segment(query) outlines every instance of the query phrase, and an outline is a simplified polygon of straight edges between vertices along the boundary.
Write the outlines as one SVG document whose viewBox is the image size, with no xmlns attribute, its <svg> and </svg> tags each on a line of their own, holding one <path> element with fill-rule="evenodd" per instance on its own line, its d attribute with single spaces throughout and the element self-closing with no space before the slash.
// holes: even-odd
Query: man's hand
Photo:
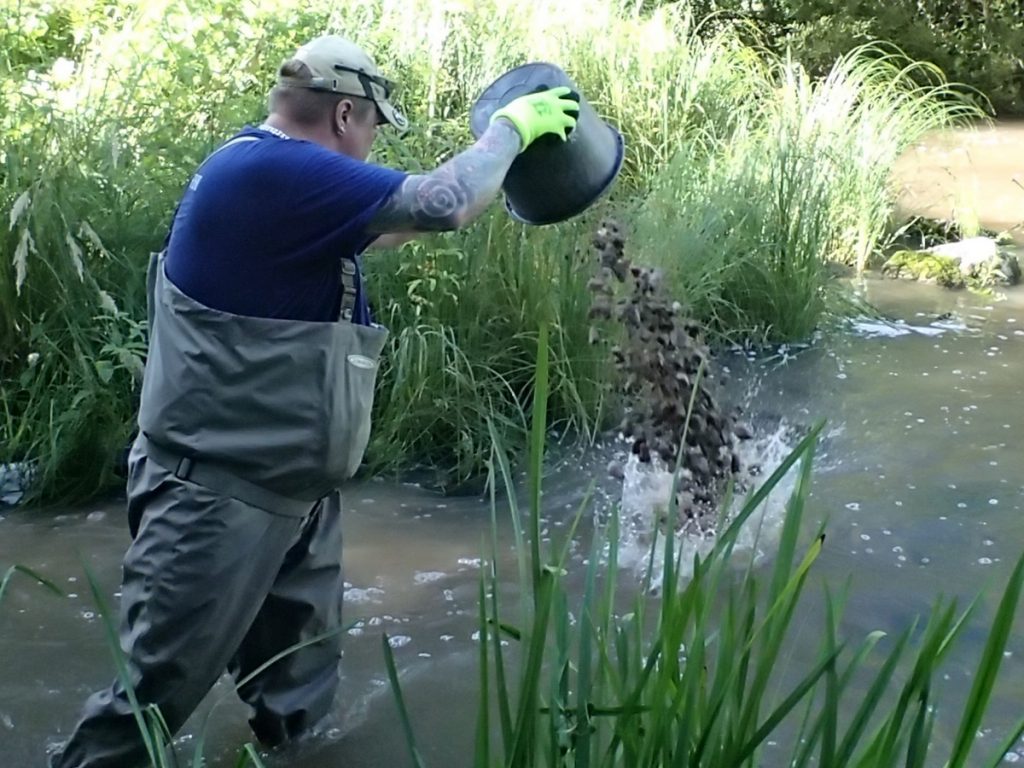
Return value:
<svg viewBox="0 0 1024 768">
<path fill-rule="evenodd" d="M 578 97 L 573 98 L 571 88 L 562 86 L 518 97 L 494 113 L 491 118 L 492 125 L 498 119 L 506 119 L 516 128 L 522 139 L 521 151 L 525 149 L 543 134 L 555 134 L 565 141 L 569 131 L 575 127 L 579 110 Z"/>
<path fill-rule="evenodd" d="M 540 136 L 551 133 L 565 140 L 567 131 L 575 127 L 579 108 L 578 97 L 573 96 L 570 88 L 563 86 L 519 97 L 494 113 L 488 128 L 475 144 L 430 173 L 411 175 L 378 211 L 366 228 L 369 233 L 448 231 L 461 228 L 479 216 L 497 194 L 512 163 L 518 154 Z"/>
</svg>

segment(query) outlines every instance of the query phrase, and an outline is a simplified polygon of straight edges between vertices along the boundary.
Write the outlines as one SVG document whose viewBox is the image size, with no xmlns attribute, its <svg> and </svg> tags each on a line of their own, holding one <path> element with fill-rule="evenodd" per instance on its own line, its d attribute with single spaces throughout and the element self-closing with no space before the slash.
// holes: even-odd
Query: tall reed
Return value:
<svg viewBox="0 0 1024 768">
<path fill-rule="evenodd" d="M 395 254 L 376 254 L 366 261 L 371 288 L 383 300 L 378 319 L 395 330 L 378 389 L 378 417 L 371 445 L 371 464 L 380 470 L 413 460 L 422 467 L 436 468 L 440 485 L 454 486 L 481 472 L 491 448 L 490 422 L 509 446 L 523 446 L 529 429 L 527 418 L 534 391 L 536 337 L 541 323 L 552 324 L 551 363 L 553 385 L 549 402 L 549 417 L 558 430 L 586 436 L 595 432 L 605 414 L 604 365 L 598 350 L 588 344 L 589 295 L 585 286 L 591 272 L 588 238 L 592 215 L 557 228 L 534 230 L 511 221 L 504 213 L 494 213 L 466 232 L 434 242 L 411 244 Z"/>
<path fill-rule="evenodd" d="M 748 81 L 753 108 L 742 111 L 734 131 L 725 138 L 706 131 L 688 136 L 664 170 L 659 173 L 636 219 L 636 259 L 661 265 L 697 315 L 709 321 L 721 333 L 787 341 L 809 337 L 829 308 L 830 262 L 855 265 L 861 271 L 891 229 L 894 195 L 891 178 L 896 159 L 927 131 L 963 123 L 981 114 L 932 68 L 911 62 L 894 53 L 869 45 L 840 58 L 825 81 L 814 82 L 795 61 L 775 61 L 764 78 Z M 933 85 L 920 85 L 925 76 L 932 78 Z"/>
<path fill-rule="evenodd" d="M 952 647 L 974 617 L 976 601 L 960 613 L 953 602 L 937 600 L 922 629 L 915 625 L 882 646 L 883 631 L 852 641 L 839 637 L 841 602 L 825 591 L 825 622 L 817 655 L 799 658 L 796 677 L 780 675 L 814 563 L 822 556 L 823 529 L 808 532 L 804 517 L 814 451 L 821 425 L 812 430 L 759 488 L 740 501 L 707 556 L 695 555 L 690 578 L 674 533 L 674 510 L 670 510 L 659 559 L 652 554 L 648 585 L 656 578 L 662 587 L 655 601 L 634 585 L 632 598 L 619 594 L 617 514 L 595 529 L 581 594 L 567 586 L 568 553 L 576 523 L 563 542 L 541 543 L 544 402 L 547 356 L 544 332 L 539 336 L 538 395 L 532 417 L 528 509 L 519 509 L 507 455 L 496 440 L 493 462 L 507 489 L 518 563 L 520 601 L 509 606 L 499 597 L 498 546 L 493 538 L 479 578 L 480 704 L 472 765 L 535 768 L 542 766 L 736 766 L 920 766 L 941 747 L 934 728 L 944 706 L 938 674 Z M 971 752 L 998 676 L 1024 583 L 1024 557 L 1020 558 L 1001 597 L 946 759 L 947 766 L 998 766 L 1024 731 L 1023 719 L 985 760 Z M 752 524 L 767 497 L 790 470 L 798 472 L 771 567 L 763 571 L 750 560 L 744 569 L 732 561 L 741 528 Z M 409 714 L 405 709 L 389 644 L 383 646 L 413 764 L 424 767 Z M 585 498 L 575 520 L 592 512 Z M 507 639 L 517 644 L 513 654 L 502 646 Z"/>
<path fill-rule="evenodd" d="M 824 259 L 864 261 L 883 231 L 889 197 L 884 190 L 887 164 L 912 136 L 966 112 L 941 101 L 945 86 L 913 90 L 902 63 L 861 54 L 842 61 L 824 86 L 813 84 L 797 68 L 742 43 L 727 25 L 692 19 L 684 5 L 598 0 L 567 23 L 564 2 L 393 0 L 300 4 L 290 0 L 177 4 L 167 1 L 109 7 L 91 0 L 46 7 L 0 0 L 8 24 L 0 32 L 0 219 L 9 225 L 0 235 L 0 461 L 27 461 L 37 466 L 36 498 L 83 498 L 115 483 L 119 456 L 130 436 L 145 345 L 143 277 L 149 252 L 161 246 L 176 201 L 190 173 L 210 149 L 244 123 L 260 121 L 275 68 L 300 42 L 327 31 L 349 35 L 373 51 L 381 67 L 404 84 L 397 97 L 415 125 L 406 137 L 382 136 L 375 159 L 411 170 L 431 169 L 470 141 L 467 114 L 480 89 L 501 73 L 528 60 L 549 59 L 564 67 L 599 113 L 621 129 L 627 141 L 626 167 L 607 204 L 628 215 L 638 210 L 642 259 L 659 260 L 676 276 L 678 290 L 726 335 L 789 338 L 807 335 L 825 305 Z M 435 238 L 391 257 L 367 256 L 366 265 L 379 315 L 392 326 L 391 365 L 382 380 L 371 463 L 375 468 L 432 465 L 447 485 L 480 471 L 489 453 L 485 413 L 493 412 L 511 449 L 524 445 L 523 410 L 532 401 L 533 342 L 542 318 L 552 327 L 551 420 L 587 436 L 603 422 L 606 371 L 586 344 L 582 286 L 587 277 L 585 219 L 549 229 L 520 227 L 498 212 L 467 233 Z M 456 286 L 458 301 L 433 295 Z"/>
<path fill-rule="evenodd" d="M 297 39 L 285 21 L 255 14 L 246 28 L 221 30 L 213 13 L 194 18 L 171 5 L 120 8 L 109 17 L 85 0 L 68 9 L 39 9 L 5 0 L 7 57 L 2 60 L 3 109 L 0 113 L 0 209 L 8 226 L 0 234 L 0 462 L 26 462 L 34 467 L 33 500 L 84 499 L 116 483 L 120 459 L 131 434 L 146 344 L 144 278 L 149 253 L 161 247 L 174 203 L 196 162 L 245 115 L 257 115 L 251 91 L 256 82 L 238 74 L 251 65 L 269 69 Z M 75 44 L 35 38 L 37 29 L 65 29 Z M 198 51 L 191 47 L 193 36 L 204 42 Z"/>
</svg>

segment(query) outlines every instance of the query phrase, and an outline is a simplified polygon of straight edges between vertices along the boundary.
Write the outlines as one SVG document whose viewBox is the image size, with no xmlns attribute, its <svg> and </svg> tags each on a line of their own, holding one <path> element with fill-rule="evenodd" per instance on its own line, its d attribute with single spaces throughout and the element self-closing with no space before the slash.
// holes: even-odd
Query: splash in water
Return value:
<svg viewBox="0 0 1024 768">
<path fill-rule="evenodd" d="M 659 589 L 658 574 L 662 573 L 663 548 L 673 483 L 673 472 L 660 458 L 644 464 L 634 454 L 625 462 L 619 511 L 620 525 L 618 560 L 621 567 L 635 571 L 639 580 L 648 577 L 647 568 L 652 565 L 651 582 L 654 589 Z M 733 552 L 733 560 L 742 565 L 749 559 L 758 560 L 774 550 L 784 520 L 786 505 L 796 481 L 796 474 L 791 472 L 778 483 L 757 511 L 748 518 L 739 532 Z M 743 471 L 733 487 L 733 494 L 724 496 L 714 518 L 708 519 L 711 524 L 699 530 L 686 526 L 676 526 L 674 548 L 676 553 L 681 553 L 681 576 L 687 578 L 691 575 L 694 555 L 706 556 L 715 544 L 715 533 L 721 523 L 726 523 L 739 511 L 756 488 L 760 472 Z M 791 452 L 799 430 L 783 422 L 773 431 L 744 442 L 739 448 L 740 457 L 745 466 L 763 468 L 764 475 L 770 475 Z"/>
<path fill-rule="evenodd" d="M 711 549 L 716 531 L 747 498 L 761 469 L 773 470 L 789 452 L 791 431 L 783 425 L 775 432 L 757 440 L 749 427 L 740 422 L 741 407 L 727 411 L 719 405 L 718 374 L 700 324 L 688 316 L 683 306 L 665 294 L 660 271 L 632 264 L 625 256 L 625 240 L 616 222 L 604 220 L 594 235 L 593 244 L 599 260 L 597 275 L 587 284 L 593 295 L 589 318 L 618 326 L 622 341 L 610 349 L 628 405 L 620 430 L 630 444 L 630 455 L 624 465 L 613 461 L 608 472 L 623 481 L 621 563 L 636 566 L 646 563 L 658 532 L 667 531 L 674 469 L 679 466 L 673 533 L 684 550 L 683 561 L 692 563 L 693 554 Z M 780 520 L 789 489 L 781 484 L 761 512 L 750 519 L 737 547 L 757 554 Z M 602 329 L 595 325 L 591 331 L 591 343 L 603 341 Z"/>
</svg>

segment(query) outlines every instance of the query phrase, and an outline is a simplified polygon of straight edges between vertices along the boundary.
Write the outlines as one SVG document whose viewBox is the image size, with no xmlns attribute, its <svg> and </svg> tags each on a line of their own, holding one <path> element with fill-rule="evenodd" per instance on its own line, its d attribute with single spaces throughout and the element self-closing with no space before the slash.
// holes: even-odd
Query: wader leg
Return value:
<svg viewBox="0 0 1024 768">
<path fill-rule="evenodd" d="M 255 617 L 303 523 L 301 519 L 273 515 L 177 478 L 134 448 L 129 467 L 128 508 L 134 539 L 124 559 L 121 607 L 121 643 L 140 705 L 157 704 L 172 733 L 178 730 L 220 676 Z M 117 681 L 112 687 L 91 697 L 85 705 L 83 717 L 63 751 L 50 761 L 55 768 L 132 768 L 146 760 L 145 748 L 124 690 Z"/>
<path fill-rule="evenodd" d="M 238 682 L 277 654 L 300 642 L 332 630 L 339 632 L 322 641 L 294 652 L 278 661 L 238 691 L 240 696 L 253 707 L 252 728 L 258 739 L 267 746 L 276 746 L 307 731 L 330 711 L 339 680 L 340 626 L 343 583 L 341 567 L 342 533 L 340 494 L 335 493 L 322 500 L 304 523 L 299 540 L 288 552 L 280 572 L 229 668 Z"/>
</svg>

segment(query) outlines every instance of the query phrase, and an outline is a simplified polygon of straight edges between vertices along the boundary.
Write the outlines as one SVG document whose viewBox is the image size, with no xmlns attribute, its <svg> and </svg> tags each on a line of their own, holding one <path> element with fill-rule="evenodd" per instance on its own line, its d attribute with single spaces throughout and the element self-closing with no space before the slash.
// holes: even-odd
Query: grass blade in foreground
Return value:
<svg viewBox="0 0 1024 768">
<path fill-rule="evenodd" d="M 103 625 L 109 647 L 114 658 L 118 681 L 124 687 L 135 720 L 139 727 L 151 768 L 175 768 L 179 765 L 178 758 L 173 746 L 173 735 L 159 708 L 153 704 L 142 706 L 138 700 L 131 682 L 127 659 L 120 645 L 118 634 L 112 620 L 108 604 L 100 592 L 98 583 L 89 568 L 83 563 L 87 581 Z M 324 632 L 293 645 L 277 653 L 235 684 L 236 690 L 250 682 L 276 663 L 299 650 L 337 636 L 345 628 L 339 627 Z M 201 768 L 207 764 L 203 753 L 207 731 L 214 711 L 224 700 L 223 695 L 207 712 L 197 735 L 192 762 L 192 768 Z M 256 768 L 264 768 L 252 742 L 242 746 L 238 766 L 252 765 Z M 56 587 L 46 582 L 48 587 L 59 592 Z"/>
<path fill-rule="evenodd" d="M 83 566 L 89 587 L 103 624 L 108 644 L 114 659 L 118 680 L 125 691 L 152 767 L 161 768 L 167 764 L 167 750 L 170 740 L 169 735 L 162 732 L 160 728 L 155 728 L 151 719 L 147 717 L 149 708 L 141 707 L 136 696 L 130 672 L 128 668 L 128 661 L 121 647 L 118 634 L 111 618 L 109 607 L 100 590 L 96 578 L 83 560 Z"/>
<path fill-rule="evenodd" d="M 3 577 L 0 581 L 0 604 L 2 604 L 4 595 L 11 581 L 16 573 L 21 573 L 47 589 L 54 594 L 60 597 L 65 595 L 53 582 L 37 573 L 33 570 L 24 566 L 18 565 L 11 565 L 5 572 Z"/>
<path fill-rule="evenodd" d="M 408 713 L 398 680 L 397 671 L 388 636 L 383 632 L 382 637 L 382 644 L 389 678 L 399 712 L 400 720 L 407 745 L 409 749 L 412 761 L 416 768 L 426 768 L 417 748 Z"/>
<path fill-rule="evenodd" d="M 1024 719 L 1022 719 L 1010 735 L 1005 739 L 991 759 L 986 764 L 987 768 L 997 768 L 1011 751 L 1016 743 L 1024 734 Z"/>
<path fill-rule="evenodd" d="M 1018 561 L 1004 593 L 986 644 L 965 709 L 960 728 L 948 768 L 960 768 L 966 764 L 967 758 L 991 695 L 1014 619 L 1024 583 L 1024 555 Z"/>
<path fill-rule="evenodd" d="M 541 537 L 540 516 L 543 470 L 544 449 L 545 445 L 548 391 L 548 326 L 542 323 L 539 330 L 537 349 L 537 363 L 536 368 L 530 444 L 529 473 L 531 534 L 530 547 L 533 582 L 533 593 L 536 598 L 540 589 L 541 567 L 540 541 Z M 514 493 L 514 488 L 507 488 L 509 494 Z"/>
<path fill-rule="evenodd" d="M 489 655 L 488 651 L 490 634 L 487 609 L 487 564 L 481 562 L 478 590 L 479 620 L 478 629 L 480 641 L 479 664 L 480 705 L 478 709 L 475 745 L 474 765 L 488 765 L 490 761 L 491 746 L 490 741 L 490 692 Z"/>
<path fill-rule="evenodd" d="M 820 530 L 798 557 L 819 424 L 759 489 L 752 493 L 705 559 L 696 558 L 691 579 L 684 583 L 673 535 L 651 545 L 664 550 L 660 567 L 662 591 L 656 604 L 645 591 L 636 592 L 626 613 L 616 596 L 617 550 L 619 524 L 617 513 L 595 530 L 581 594 L 569 586 L 562 556 L 544 551 L 537 537 L 541 528 L 544 396 L 536 398 L 529 465 L 530 519 L 513 523 L 519 557 L 520 615 L 513 619 L 500 615 L 496 563 L 498 549 L 497 496 L 492 494 L 491 565 L 480 581 L 480 676 L 482 692 L 475 768 L 592 768 L 724 768 L 754 768 L 762 764 L 761 750 L 769 740 L 789 740 L 801 703 L 825 702 L 825 712 L 804 714 L 799 730 L 807 739 L 792 750 L 794 766 L 817 762 L 836 767 L 920 766 L 933 747 L 936 671 L 973 610 L 958 614 L 954 605 L 937 602 L 920 637 L 907 681 L 895 689 L 914 630 L 901 634 L 870 678 L 866 698 L 852 682 L 862 680 L 883 633 L 873 632 L 854 645 L 845 667 L 839 666 L 851 644 L 840 636 L 842 601 L 827 599 L 823 649 L 790 684 L 779 661 L 796 634 L 794 622 L 814 562 L 823 554 Z M 734 568 L 730 560 L 741 529 L 799 461 L 801 472 L 787 507 L 778 553 L 771 571 L 752 567 Z M 973 714 L 984 710 L 1013 615 L 1024 576 L 1023 558 L 1003 599 L 963 728 L 974 728 Z M 502 683 L 505 661 L 500 655 L 503 627 L 519 627 L 506 635 L 519 644 L 519 681 L 515 690 Z M 496 439 L 493 453 L 515 516 L 513 477 L 503 447 Z M 490 727 L 502 725 L 504 752 L 491 755 Z M 499 682 L 499 718 L 492 717 L 491 673 Z M 396 694 L 398 682 L 389 648 L 384 651 Z M 877 731 L 864 741 L 869 722 L 878 717 Z M 421 765 L 409 728 L 408 736 L 417 767 Z M 399 694 L 404 728 L 408 719 Z M 570 642 L 574 625 L 580 634 Z"/>
<path fill-rule="evenodd" d="M 254 768 L 265 768 L 265 766 L 252 744 L 246 744 L 237 764 L 236 768 L 245 768 L 250 765 Z"/>
<path fill-rule="evenodd" d="M 302 649 L 337 636 L 343 631 L 344 627 L 337 627 L 296 643 L 279 652 L 261 664 L 248 674 L 235 682 L 234 690 L 238 691 L 246 685 L 261 675 L 272 666 L 283 659 Z M 203 754 L 208 730 L 214 711 L 226 699 L 226 694 L 219 698 L 207 712 L 203 719 L 201 727 L 197 736 L 193 758 L 193 768 L 202 768 L 206 761 Z M 244 750 L 252 748 L 251 743 L 245 745 Z M 245 759 L 244 753 L 239 759 Z"/>
</svg>

